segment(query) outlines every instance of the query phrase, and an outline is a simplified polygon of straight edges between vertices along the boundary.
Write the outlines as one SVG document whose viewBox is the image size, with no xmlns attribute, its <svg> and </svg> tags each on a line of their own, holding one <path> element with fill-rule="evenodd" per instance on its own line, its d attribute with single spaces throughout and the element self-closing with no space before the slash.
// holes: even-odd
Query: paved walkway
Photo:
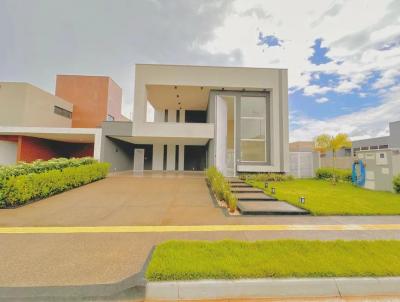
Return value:
<svg viewBox="0 0 400 302">
<path fill-rule="evenodd" d="M 0 261 L 0 287 L 108 284 L 130 278 L 141 270 L 149 254 L 155 245 L 166 240 L 177 239 L 220 240 L 224 239 L 253 240 L 284 238 L 315 239 L 327 240 L 335 239 L 400 239 L 400 216 L 362 217 L 289 217 L 285 216 L 261 217 L 227 217 L 222 210 L 213 203 L 203 177 L 199 175 L 150 174 L 143 176 L 133 176 L 129 174 L 113 175 L 106 179 L 20 208 L 0 211 L 0 258 L 6 261 Z"/>
</svg>

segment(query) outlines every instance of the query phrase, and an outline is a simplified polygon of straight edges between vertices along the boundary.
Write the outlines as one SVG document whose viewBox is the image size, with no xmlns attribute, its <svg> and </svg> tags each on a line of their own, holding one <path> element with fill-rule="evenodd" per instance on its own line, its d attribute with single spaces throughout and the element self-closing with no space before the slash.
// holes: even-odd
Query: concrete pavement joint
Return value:
<svg viewBox="0 0 400 302">
<path fill-rule="evenodd" d="M 279 224 L 275 225 L 210 225 L 154 226 L 76 226 L 54 227 L 49 226 L 31 227 L 0 227 L 0 234 L 64 234 L 87 233 L 163 233 L 186 232 L 215 232 L 258 231 L 375 231 L 400 230 L 400 224 L 346 224 L 314 225 L 298 224 L 288 225 Z"/>
</svg>

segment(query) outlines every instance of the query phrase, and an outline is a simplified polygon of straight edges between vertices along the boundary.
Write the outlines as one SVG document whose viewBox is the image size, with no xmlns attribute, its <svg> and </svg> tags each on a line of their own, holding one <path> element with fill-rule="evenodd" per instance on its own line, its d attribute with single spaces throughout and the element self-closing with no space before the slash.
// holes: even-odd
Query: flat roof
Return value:
<svg viewBox="0 0 400 302">
<path fill-rule="evenodd" d="M 260 67 L 240 66 L 231 66 L 211 65 L 197 65 L 177 64 L 163 64 L 145 63 L 135 63 L 135 65 L 148 66 L 156 66 L 175 67 L 190 67 L 209 68 L 232 68 L 251 69 L 255 69 L 284 70 L 288 70 L 288 68 L 284 68 L 264 67 Z"/>
</svg>

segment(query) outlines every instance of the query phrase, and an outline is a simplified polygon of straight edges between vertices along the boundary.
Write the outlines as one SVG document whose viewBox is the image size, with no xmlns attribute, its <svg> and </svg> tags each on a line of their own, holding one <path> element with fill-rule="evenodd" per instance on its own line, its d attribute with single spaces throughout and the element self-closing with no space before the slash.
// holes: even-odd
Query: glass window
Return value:
<svg viewBox="0 0 400 302">
<path fill-rule="evenodd" d="M 72 117 L 72 112 L 58 106 L 54 106 L 54 113 L 60 115 L 69 119 L 73 118 Z"/>
<path fill-rule="evenodd" d="M 265 97 L 242 97 L 241 100 L 241 117 L 256 117 L 265 118 L 266 108 L 266 101 Z"/>
<path fill-rule="evenodd" d="M 241 152 L 240 153 L 242 162 L 243 161 L 256 161 L 261 162 L 265 161 L 265 141 L 251 141 L 241 140 L 240 144 L 240 148 Z"/>
<path fill-rule="evenodd" d="M 240 108 L 240 161 L 266 162 L 266 109 L 267 103 L 265 97 L 241 97 Z"/>
<path fill-rule="evenodd" d="M 264 140 L 265 136 L 265 119 L 247 119 L 243 118 L 242 120 L 241 118 L 241 138 L 244 139 L 260 139 Z"/>
</svg>

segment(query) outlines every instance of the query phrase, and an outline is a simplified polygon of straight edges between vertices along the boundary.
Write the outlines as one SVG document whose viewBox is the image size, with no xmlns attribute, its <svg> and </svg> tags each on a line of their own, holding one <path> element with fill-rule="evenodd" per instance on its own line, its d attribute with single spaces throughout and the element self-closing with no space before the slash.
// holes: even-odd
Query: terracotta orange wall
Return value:
<svg viewBox="0 0 400 302">
<path fill-rule="evenodd" d="M 122 101 L 122 90 L 110 77 L 109 81 L 108 94 L 108 99 L 107 114 L 109 114 L 114 117 L 115 120 L 118 121 L 126 120 L 126 118 L 122 115 L 121 111 Z"/>
<path fill-rule="evenodd" d="M 100 127 L 102 122 L 106 119 L 107 113 L 109 77 L 91 76 L 62 75 L 58 75 L 56 82 L 56 90 L 55 94 L 60 97 L 73 104 L 72 127 L 79 128 L 87 128 Z"/>
<path fill-rule="evenodd" d="M 0 135 L 0 141 L 5 141 L 18 142 L 18 136 L 6 135 Z"/>
<path fill-rule="evenodd" d="M 52 158 L 57 157 L 57 153 L 53 149 L 51 145 L 48 140 L 37 138 L 32 137 L 20 136 L 19 139 L 19 144 L 18 148 L 17 161 L 31 162 L 38 159 L 47 160 Z"/>
<path fill-rule="evenodd" d="M 50 158 L 64 157 L 68 158 L 73 157 L 78 157 L 93 156 L 94 148 L 94 143 L 73 143 L 61 142 L 32 137 L 20 136 L 17 137 L 18 143 L 18 148 L 17 161 L 31 162 L 38 159 L 47 160 L 52 159 Z"/>
</svg>

